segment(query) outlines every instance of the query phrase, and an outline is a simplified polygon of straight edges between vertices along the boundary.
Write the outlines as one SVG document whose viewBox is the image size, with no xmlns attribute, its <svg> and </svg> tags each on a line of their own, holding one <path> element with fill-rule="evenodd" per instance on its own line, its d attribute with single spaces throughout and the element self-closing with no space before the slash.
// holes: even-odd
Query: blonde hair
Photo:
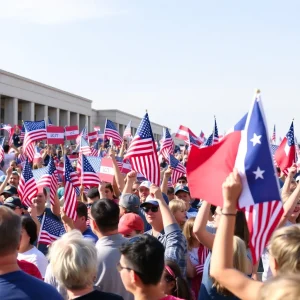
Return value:
<svg viewBox="0 0 300 300">
<path fill-rule="evenodd" d="M 234 268 L 245 274 L 247 274 L 247 262 L 248 262 L 246 246 L 244 241 L 240 238 L 236 236 L 234 236 L 233 243 L 233 268 Z M 217 282 L 217 281 L 213 280 L 213 286 L 216 287 L 217 292 L 222 295 L 229 296 L 233 294 L 227 290 L 227 289 Z"/>
<path fill-rule="evenodd" d="M 94 284 L 94 280 L 97 272 L 97 254 L 96 249 L 92 240 L 83 238 L 82 234 L 77 230 L 73 230 L 65 234 L 51 245 L 48 256 L 53 274 L 68 290 L 76 290 L 84 288 Z"/>
<path fill-rule="evenodd" d="M 300 225 L 297 224 L 286 227 L 280 228 L 274 232 L 270 240 L 270 245 L 269 249 L 270 253 L 278 264 L 278 270 L 280 274 L 295 273 L 299 273 L 300 271 Z"/>
<path fill-rule="evenodd" d="M 193 247 L 193 243 L 196 238 L 194 237 L 193 232 L 193 228 L 195 220 L 195 217 L 191 217 L 186 221 L 184 226 L 183 229 L 183 233 L 187 241 L 187 248 L 190 252 L 191 251 Z"/>
<path fill-rule="evenodd" d="M 181 210 L 186 210 L 186 204 L 183 200 L 177 199 L 173 199 L 171 202 L 170 200 L 169 207 L 173 215 L 176 211 Z"/>
<path fill-rule="evenodd" d="M 283 299 L 294 300 L 298 300 L 300 293 L 300 275 L 295 274 L 291 274 L 287 276 L 277 276 L 264 283 L 260 289 L 256 299 L 260 300 L 279 300 Z"/>
</svg>

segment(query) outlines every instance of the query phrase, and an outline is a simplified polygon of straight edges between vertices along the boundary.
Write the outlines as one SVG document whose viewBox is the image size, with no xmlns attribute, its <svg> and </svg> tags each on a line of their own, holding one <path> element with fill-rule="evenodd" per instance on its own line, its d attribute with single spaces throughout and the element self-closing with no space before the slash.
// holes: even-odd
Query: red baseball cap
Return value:
<svg viewBox="0 0 300 300">
<path fill-rule="evenodd" d="M 141 217 L 138 215 L 134 213 L 126 213 L 120 218 L 118 228 L 118 232 L 123 235 L 129 235 L 132 231 L 136 230 L 137 231 L 141 231 L 142 234 L 144 230 L 144 223 Z"/>
</svg>

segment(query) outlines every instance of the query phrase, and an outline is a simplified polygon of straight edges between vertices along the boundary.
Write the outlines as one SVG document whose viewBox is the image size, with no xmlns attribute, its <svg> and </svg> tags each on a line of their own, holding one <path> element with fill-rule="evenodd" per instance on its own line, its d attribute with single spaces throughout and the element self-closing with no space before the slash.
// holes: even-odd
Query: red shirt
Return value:
<svg viewBox="0 0 300 300">
<path fill-rule="evenodd" d="M 21 270 L 30 275 L 39 279 L 43 280 L 43 279 L 40 272 L 37 267 L 33 264 L 24 260 L 17 260 L 17 262 Z"/>
</svg>

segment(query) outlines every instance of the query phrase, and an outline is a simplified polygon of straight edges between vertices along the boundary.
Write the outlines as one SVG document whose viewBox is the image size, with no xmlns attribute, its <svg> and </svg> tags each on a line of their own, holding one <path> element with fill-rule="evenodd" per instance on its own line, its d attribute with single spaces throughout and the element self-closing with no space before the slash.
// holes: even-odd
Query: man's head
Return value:
<svg viewBox="0 0 300 300">
<path fill-rule="evenodd" d="M 77 201 L 77 207 L 76 209 L 77 213 L 77 217 L 75 222 L 74 223 L 75 229 L 78 229 L 79 231 L 84 232 L 87 228 L 86 222 L 88 218 L 88 209 L 86 205 L 82 202 L 81 201 Z"/>
<path fill-rule="evenodd" d="M 169 187 L 167 190 L 167 196 L 169 201 L 173 200 L 175 196 L 174 192 L 174 188 L 173 187 Z"/>
<path fill-rule="evenodd" d="M 16 187 L 11 185 L 7 185 L 4 189 L 2 193 L 1 192 L 1 196 L 5 199 L 9 198 L 7 197 L 18 196 L 18 192 Z"/>
<path fill-rule="evenodd" d="M 118 232 L 124 236 L 125 237 L 132 237 L 138 234 L 139 234 L 143 233 L 144 229 L 144 223 L 141 217 L 138 215 L 134 213 L 125 213 L 120 219 L 118 227 Z"/>
<path fill-rule="evenodd" d="M 21 202 L 20 198 L 16 197 L 8 197 L 4 202 L 4 206 L 8 207 L 14 211 L 17 215 L 21 216 L 23 212 L 23 206 Z"/>
<path fill-rule="evenodd" d="M 140 201 L 143 202 L 145 201 L 150 192 L 150 190 L 151 182 L 149 181 L 144 181 L 140 184 L 139 189 L 139 193 Z"/>
<path fill-rule="evenodd" d="M 189 205 L 191 201 L 190 192 L 188 187 L 183 185 L 178 185 L 175 189 L 175 195 L 177 199 L 179 199 L 183 200 Z"/>
<path fill-rule="evenodd" d="M 137 181 L 135 181 L 132 186 L 132 194 L 134 194 L 139 197 L 139 189 L 141 182 Z"/>
<path fill-rule="evenodd" d="M 164 247 L 157 239 L 150 235 L 139 235 L 134 237 L 120 248 L 121 256 L 120 262 L 118 266 L 122 281 L 127 291 L 128 291 L 134 294 L 137 289 L 144 290 L 151 286 L 158 286 L 164 270 Z"/>
<path fill-rule="evenodd" d="M 177 184 L 181 185 L 185 185 L 183 186 L 187 185 L 187 178 L 184 176 L 182 176 L 178 178 L 177 183 Z"/>
<path fill-rule="evenodd" d="M 87 194 L 88 202 L 91 203 L 95 201 L 100 199 L 100 195 L 97 187 L 94 187 L 89 189 Z"/>
<path fill-rule="evenodd" d="M 107 199 L 101 199 L 93 203 L 91 207 L 91 227 L 94 233 L 101 236 L 107 236 L 116 233 L 118 229 L 119 217 L 120 210 L 118 205 L 114 201 Z"/>
<path fill-rule="evenodd" d="M 159 207 L 159 203 L 153 198 L 150 196 L 148 196 L 145 202 L 140 205 L 140 206 L 145 213 L 146 219 L 149 224 L 156 230 L 161 231 L 163 227 L 162 217 L 161 212 Z"/>
<path fill-rule="evenodd" d="M 122 195 L 119 202 L 120 210 L 120 217 L 127 213 L 133 213 L 137 214 L 139 213 L 139 209 L 140 203 L 139 197 L 134 194 L 125 194 L 123 195 Z"/>
<path fill-rule="evenodd" d="M 111 183 L 106 183 L 104 192 L 105 194 L 105 198 L 108 199 L 113 200 L 114 198 L 113 188 Z"/>
<path fill-rule="evenodd" d="M 47 198 L 47 191 L 44 187 L 42 193 L 38 193 L 36 197 L 33 202 L 36 208 L 41 210 L 44 209 L 45 209 L 46 202 Z"/>
<path fill-rule="evenodd" d="M 19 177 L 20 179 L 19 173 L 17 171 L 13 171 L 9 179 L 9 184 L 14 186 L 17 187 L 18 187 L 19 181 Z"/>
<path fill-rule="evenodd" d="M 8 153 L 9 149 L 10 148 L 8 144 L 5 144 L 3 147 L 4 152 L 7 153 Z"/>
<path fill-rule="evenodd" d="M 16 255 L 20 243 L 21 233 L 21 218 L 9 208 L 4 206 L 0 206 L 0 257 L 11 255 Z"/>
</svg>

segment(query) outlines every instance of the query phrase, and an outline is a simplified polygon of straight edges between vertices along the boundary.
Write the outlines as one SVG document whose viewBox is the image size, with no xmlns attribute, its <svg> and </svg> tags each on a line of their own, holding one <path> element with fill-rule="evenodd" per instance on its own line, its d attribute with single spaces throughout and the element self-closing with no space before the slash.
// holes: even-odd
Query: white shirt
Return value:
<svg viewBox="0 0 300 300">
<path fill-rule="evenodd" d="M 43 278 L 45 277 L 46 269 L 47 269 L 48 261 L 44 254 L 35 247 L 33 247 L 33 248 L 23 253 L 18 253 L 18 255 L 17 259 L 20 260 L 24 260 L 28 262 L 32 263 L 37 266 Z"/>
</svg>

